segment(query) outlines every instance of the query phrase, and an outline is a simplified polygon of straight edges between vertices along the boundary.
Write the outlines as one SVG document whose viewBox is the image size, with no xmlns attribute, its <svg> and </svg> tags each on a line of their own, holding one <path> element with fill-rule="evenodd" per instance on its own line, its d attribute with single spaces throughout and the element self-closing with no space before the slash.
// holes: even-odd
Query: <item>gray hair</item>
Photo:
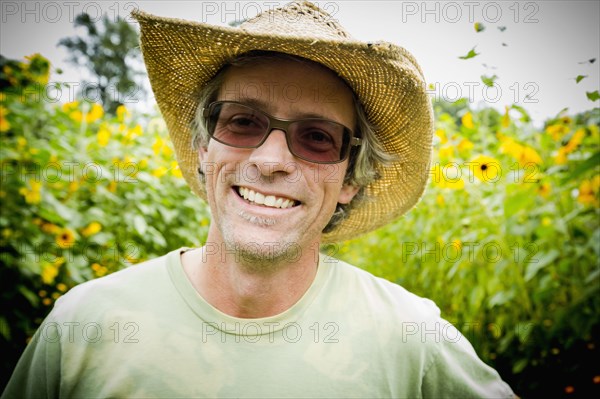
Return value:
<svg viewBox="0 0 600 399">
<path fill-rule="evenodd" d="M 392 155 L 386 152 L 376 135 L 376 127 L 369 121 L 362 105 L 350 87 L 353 94 L 353 101 L 356 117 L 355 135 L 363 139 L 360 146 L 352 147 L 347 171 L 344 180 L 344 184 L 351 185 L 360 189 L 348 205 L 338 203 L 335 211 L 326 227 L 324 228 L 323 233 L 331 232 L 347 217 L 352 209 L 358 206 L 361 202 L 369 200 L 365 194 L 365 187 L 380 178 L 379 167 L 387 165 L 396 158 Z M 234 59 L 224 66 L 200 91 L 198 95 L 199 100 L 193 127 L 192 146 L 194 150 L 207 146 L 210 138 L 203 113 L 203 109 L 216 100 L 225 78 L 226 71 L 231 67 L 237 67 L 265 61 L 286 59 L 307 64 L 317 65 L 322 68 L 327 67 L 313 61 L 300 57 L 282 53 L 267 51 L 251 51 Z M 200 175 L 201 180 L 205 177 Z"/>
</svg>

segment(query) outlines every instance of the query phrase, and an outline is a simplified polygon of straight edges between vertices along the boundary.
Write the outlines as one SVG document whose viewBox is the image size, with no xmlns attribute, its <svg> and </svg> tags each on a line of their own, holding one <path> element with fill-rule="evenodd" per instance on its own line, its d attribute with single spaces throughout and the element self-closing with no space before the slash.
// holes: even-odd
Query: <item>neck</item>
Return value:
<svg viewBox="0 0 600 399">
<path fill-rule="evenodd" d="M 217 309 L 231 316 L 243 318 L 257 318 L 273 316 L 287 310 L 297 302 L 308 289 L 314 280 L 317 272 L 319 242 L 315 241 L 312 246 L 302 251 L 275 259 L 271 258 L 259 260 L 237 252 L 227 252 L 224 257 L 222 250 L 213 251 L 210 244 L 198 249 L 184 253 L 182 259 L 184 270 L 193 285 L 202 297 Z"/>
</svg>

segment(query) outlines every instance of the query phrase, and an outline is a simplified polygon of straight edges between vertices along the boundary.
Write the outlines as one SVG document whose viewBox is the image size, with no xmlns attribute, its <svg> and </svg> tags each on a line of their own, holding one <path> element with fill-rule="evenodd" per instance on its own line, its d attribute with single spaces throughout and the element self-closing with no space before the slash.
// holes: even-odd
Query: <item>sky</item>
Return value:
<svg viewBox="0 0 600 399">
<path fill-rule="evenodd" d="M 363 41 L 387 41 L 403 47 L 414 55 L 423 69 L 432 96 L 452 101 L 465 96 L 474 107 L 493 106 L 500 110 L 513 103 L 523 106 L 538 124 L 567 108 L 571 114 L 600 106 L 600 101 L 591 102 L 585 94 L 599 89 L 600 59 L 600 1 L 376 1 L 357 0 L 341 1 L 318 1 L 313 2 L 334 17 L 354 38 Z M 63 75 L 51 75 L 51 81 L 79 82 L 87 74 L 67 64 L 68 52 L 56 46 L 60 38 L 85 33 L 72 27 L 76 14 L 86 11 L 96 20 L 105 12 L 110 18 L 127 17 L 134 7 L 158 15 L 226 26 L 228 22 L 254 16 L 259 12 L 285 5 L 288 1 L 83 1 L 14 1 L 0 0 L 0 54 L 10 58 L 20 58 L 38 52 L 49 59 L 55 68 L 64 69 Z M 494 87 L 489 88 L 482 83 L 481 76 L 497 76 Z M 459 59 L 473 49 L 480 55 L 466 60 Z M 477 21 L 485 29 L 477 34 L 474 27 Z M 579 84 L 574 79 L 579 75 L 587 76 Z M 66 93 L 62 100 L 71 100 Z"/>
</svg>

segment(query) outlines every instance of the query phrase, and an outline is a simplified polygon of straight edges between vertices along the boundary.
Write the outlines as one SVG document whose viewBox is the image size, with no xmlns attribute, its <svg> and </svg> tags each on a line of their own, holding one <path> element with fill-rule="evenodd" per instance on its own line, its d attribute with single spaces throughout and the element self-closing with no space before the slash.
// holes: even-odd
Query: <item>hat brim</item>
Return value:
<svg viewBox="0 0 600 399">
<path fill-rule="evenodd" d="M 322 242 L 329 243 L 347 240 L 376 229 L 393 221 L 411 209 L 420 199 L 427 183 L 431 158 L 433 123 L 433 111 L 421 70 L 412 56 L 402 48 L 386 42 L 364 43 L 352 40 L 325 40 L 250 32 L 237 28 L 217 27 L 206 24 L 156 16 L 137 10 L 132 14 L 139 22 L 141 29 L 141 47 L 155 98 L 167 125 L 182 174 L 194 193 L 206 200 L 206 192 L 197 175 L 198 155 L 191 147 L 192 125 L 197 111 L 199 90 L 229 61 L 237 56 L 253 50 L 267 50 L 299 56 L 319 63 L 334 71 L 349 84 L 361 102 L 369 119 L 377 128 L 377 136 L 386 151 L 396 156 L 396 161 L 380 169 L 381 178 L 364 189 L 367 199 L 351 210 L 348 217 L 332 231 L 323 235 Z"/>
</svg>

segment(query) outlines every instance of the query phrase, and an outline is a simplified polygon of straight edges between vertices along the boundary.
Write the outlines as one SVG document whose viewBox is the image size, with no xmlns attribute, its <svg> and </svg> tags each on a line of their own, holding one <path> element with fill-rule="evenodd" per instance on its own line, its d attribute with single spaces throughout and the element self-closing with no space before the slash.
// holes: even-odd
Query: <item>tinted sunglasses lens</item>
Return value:
<svg viewBox="0 0 600 399">
<path fill-rule="evenodd" d="M 347 156 L 352 133 L 342 125 L 331 121 L 320 119 L 306 119 L 290 123 L 287 127 L 286 138 L 290 151 L 296 156 L 315 163 L 334 163 L 342 161 Z M 276 121 L 262 112 L 241 104 L 230 102 L 216 102 L 211 104 L 208 111 L 207 122 L 208 131 L 211 137 L 224 144 L 235 147 L 248 148 L 257 148 L 269 133 L 271 120 Z"/>
<path fill-rule="evenodd" d="M 329 163 L 341 161 L 345 158 L 350 138 L 350 132 L 342 125 L 326 120 L 305 120 L 292 123 L 289 128 L 290 146 L 293 153 L 301 158 L 318 163 Z"/>
<path fill-rule="evenodd" d="M 250 148 L 255 147 L 260 144 L 268 129 L 269 121 L 267 117 L 262 113 L 244 105 L 233 103 L 215 103 L 211 105 L 209 113 L 209 122 L 208 129 L 211 136 L 217 140 L 225 144 L 237 147 L 246 147 Z"/>
</svg>

